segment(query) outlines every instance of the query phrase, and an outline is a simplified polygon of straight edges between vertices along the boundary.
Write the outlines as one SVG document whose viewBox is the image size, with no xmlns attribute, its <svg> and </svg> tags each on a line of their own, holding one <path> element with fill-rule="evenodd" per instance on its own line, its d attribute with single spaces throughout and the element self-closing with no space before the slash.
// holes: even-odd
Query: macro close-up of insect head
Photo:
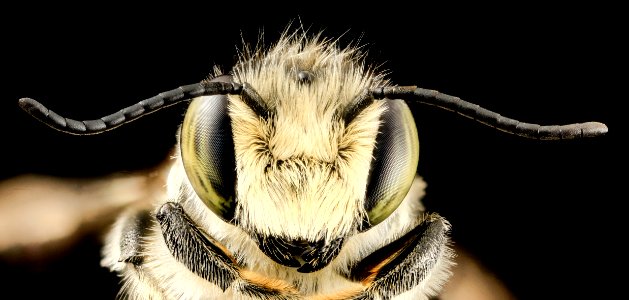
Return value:
<svg viewBox="0 0 629 300">
<path fill-rule="evenodd" d="M 22 299 L 60 297 L 67 299 L 352 299 L 497 300 L 554 298 L 595 299 L 615 293 L 617 279 L 608 274 L 623 267 L 607 261 L 619 251 L 606 241 L 620 238 L 619 209 L 611 194 L 612 138 L 616 129 L 611 117 L 614 79 L 604 69 L 620 57 L 613 20 L 591 22 L 578 17 L 588 10 L 574 7 L 574 13 L 560 16 L 532 8 L 526 18 L 516 14 L 480 15 L 451 19 L 398 10 L 396 18 L 374 22 L 363 14 L 331 13 L 325 15 L 306 9 L 275 15 L 212 16 L 209 24 L 195 17 L 171 19 L 169 23 L 123 14 L 106 18 L 73 15 L 63 21 L 42 19 L 6 35 L 8 87 L 2 97 L 3 158 L 8 161 L 0 182 L 0 270 L 9 276 L 4 286 Z"/>
</svg>

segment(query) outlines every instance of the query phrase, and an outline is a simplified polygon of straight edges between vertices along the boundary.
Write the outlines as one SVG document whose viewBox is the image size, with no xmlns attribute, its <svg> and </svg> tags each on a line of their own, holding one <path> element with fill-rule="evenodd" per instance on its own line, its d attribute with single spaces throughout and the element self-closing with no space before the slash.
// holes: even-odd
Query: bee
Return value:
<svg viewBox="0 0 629 300">
<path fill-rule="evenodd" d="M 131 207 L 120 215 L 108 233 L 103 251 L 102 265 L 122 277 L 120 297 L 131 299 L 428 299 L 438 295 L 450 277 L 454 254 L 449 236 L 451 224 L 437 212 L 427 211 L 421 202 L 426 182 L 417 173 L 419 140 L 410 105 L 425 104 L 445 109 L 505 132 L 532 139 L 555 140 L 595 137 L 607 133 L 607 125 L 597 122 L 547 126 L 522 122 L 505 117 L 454 96 L 413 86 L 397 86 L 387 80 L 384 73 L 369 65 L 358 47 L 340 47 L 336 41 L 300 32 L 286 31 L 272 47 L 245 48 L 232 70 L 226 73 L 217 70 L 206 80 L 167 91 L 99 119 L 78 121 L 60 116 L 31 98 L 19 99 L 20 106 L 34 117 L 53 128 L 71 134 L 83 135 L 103 133 L 166 107 L 185 102 L 188 106 L 179 130 L 163 193 L 156 195 L 149 207 Z"/>
</svg>

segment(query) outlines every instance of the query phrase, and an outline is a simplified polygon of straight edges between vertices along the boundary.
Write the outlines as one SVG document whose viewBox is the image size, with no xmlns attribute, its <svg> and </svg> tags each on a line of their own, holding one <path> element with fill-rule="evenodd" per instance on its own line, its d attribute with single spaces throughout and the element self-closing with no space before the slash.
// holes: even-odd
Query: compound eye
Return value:
<svg viewBox="0 0 629 300">
<path fill-rule="evenodd" d="M 383 221 L 396 210 L 408 192 L 416 174 L 419 155 L 419 144 L 416 126 L 411 111 L 403 100 L 385 100 L 386 111 L 381 115 L 381 123 L 376 141 L 376 146 L 373 153 L 373 159 L 369 176 L 365 206 L 368 217 L 368 224 L 362 228 L 366 229 Z"/>
<path fill-rule="evenodd" d="M 234 218 L 235 202 L 235 185 L 236 175 L 234 147 L 231 125 L 231 121 L 228 114 L 228 97 L 224 95 L 198 97 L 191 102 L 186 112 L 181 130 L 180 142 L 181 152 L 184 168 L 195 192 L 208 208 L 225 221 L 230 221 Z M 221 76 L 211 80 L 228 82 L 232 80 L 230 76 Z"/>
</svg>

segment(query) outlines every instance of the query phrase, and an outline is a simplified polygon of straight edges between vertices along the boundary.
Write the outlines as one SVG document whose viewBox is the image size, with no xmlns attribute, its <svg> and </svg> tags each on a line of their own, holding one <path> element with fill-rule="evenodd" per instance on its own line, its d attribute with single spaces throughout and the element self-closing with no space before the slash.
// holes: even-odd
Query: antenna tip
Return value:
<svg viewBox="0 0 629 300">
<path fill-rule="evenodd" d="M 582 136 L 585 137 L 595 137 L 604 135 L 608 132 L 608 128 L 604 123 L 596 122 L 586 122 L 588 123 L 583 123 L 582 132 Z"/>
<path fill-rule="evenodd" d="M 26 108 L 31 107 L 39 103 L 35 100 L 30 98 L 20 98 L 18 101 L 19 106 L 22 108 Z"/>
<path fill-rule="evenodd" d="M 48 109 L 43 105 L 39 102 L 31 98 L 22 98 L 18 100 L 18 105 L 26 112 L 32 115 L 46 115 Z"/>
</svg>

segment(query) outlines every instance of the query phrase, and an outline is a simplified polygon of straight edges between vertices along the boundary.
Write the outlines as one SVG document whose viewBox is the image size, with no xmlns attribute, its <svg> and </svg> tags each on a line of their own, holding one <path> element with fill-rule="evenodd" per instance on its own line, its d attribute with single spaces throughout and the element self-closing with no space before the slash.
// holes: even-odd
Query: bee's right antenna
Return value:
<svg viewBox="0 0 629 300">
<path fill-rule="evenodd" d="M 21 108 L 35 118 L 54 129 L 70 134 L 83 135 L 98 134 L 115 128 L 161 109 L 167 107 L 201 96 L 224 94 L 240 94 L 243 90 L 240 84 L 228 82 L 203 82 L 184 86 L 165 92 L 159 94 L 151 98 L 143 100 L 133 105 L 114 113 L 95 120 L 75 120 L 61 116 L 54 112 L 35 100 L 30 98 L 21 98 L 18 103 Z"/>
<path fill-rule="evenodd" d="M 459 98 L 438 92 L 438 91 L 420 88 L 413 86 L 398 86 L 392 87 L 377 88 L 370 90 L 371 95 L 376 99 L 401 99 L 407 102 L 417 102 L 431 105 L 455 112 L 459 114 L 484 124 L 505 132 L 532 139 L 549 140 L 559 140 L 602 136 L 608 132 L 608 128 L 605 124 L 598 122 L 592 122 L 578 123 L 563 125 L 541 125 L 522 122 L 506 117 Z"/>
</svg>

